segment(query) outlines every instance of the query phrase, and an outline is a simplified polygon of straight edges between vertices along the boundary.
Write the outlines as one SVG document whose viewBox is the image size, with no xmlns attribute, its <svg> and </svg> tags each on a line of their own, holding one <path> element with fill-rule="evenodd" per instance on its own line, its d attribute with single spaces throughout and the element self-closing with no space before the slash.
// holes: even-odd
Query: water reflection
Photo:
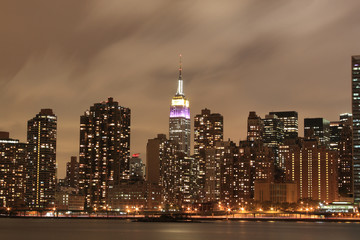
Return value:
<svg viewBox="0 0 360 240">
<path fill-rule="evenodd" d="M 301 222 L 297 223 L 293 222 L 247 222 L 243 221 L 233 222 L 222 221 L 201 223 L 146 223 L 134 222 L 123 220 L 100 220 L 78 219 L 10 219 L 2 218 L 0 221 L 0 240 L 6 240 L 10 239 L 15 240 L 34 239 L 41 240 L 45 239 L 58 240 L 81 240 L 130 239 L 135 240 L 139 239 L 154 240 L 205 240 L 246 239 L 257 240 L 270 239 L 283 240 L 324 239 L 328 240 L 351 239 L 359 239 L 360 225 L 356 223 L 309 223 Z"/>
</svg>

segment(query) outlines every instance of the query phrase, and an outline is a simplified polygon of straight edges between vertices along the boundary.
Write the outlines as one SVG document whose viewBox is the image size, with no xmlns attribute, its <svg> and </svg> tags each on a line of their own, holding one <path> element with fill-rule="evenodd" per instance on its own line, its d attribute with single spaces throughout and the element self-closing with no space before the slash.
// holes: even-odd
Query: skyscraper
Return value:
<svg viewBox="0 0 360 240">
<path fill-rule="evenodd" d="M 201 114 L 196 115 L 194 119 L 194 157 L 197 164 L 198 171 L 197 172 L 197 183 L 199 188 L 198 193 L 200 198 L 204 198 L 205 174 L 206 165 L 205 162 L 205 153 L 206 149 L 211 148 L 215 146 L 216 142 L 223 140 L 223 115 L 216 113 L 212 113 L 209 109 L 205 109 L 201 110 Z"/>
<path fill-rule="evenodd" d="M 28 147 L 28 157 L 26 169 L 27 169 L 26 190 L 26 197 L 28 205 L 35 208 L 48 208 L 54 206 L 55 197 L 56 175 L 56 150 L 57 128 L 57 118 L 51 109 L 41 109 L 40 113 L 38 114 L 32 119 L 28 121 L 27 135 Z"/>
<path fill-rule="evenodd" d="M 234 172 L 238 172 L 238 178 L 234 182 L 237 186 L 238 191 L 237 195 L 241 198 L 240 202 L 247 200 L 254 197 L 254 181 L 270 182 L 274 181 L 274 172 L 275 158 L 273 148 L 268 146 L 260 141 L 240 141 L 239 148 L 239 161 L 236 165 Z M 248 174 L 247 172 L 250 166 L 250 171 Z M 246 184 L 243 186 L 238 186 L 241 185 Z M 243 176 L 240 174 L 244 174 Z"/>
<path fill-rule="evenodd" d="M 330 141 L 329 148 L 334 151 L 338 151 L 339 149 L 340 136 L 342 131 L 343 126 L 342 125 L 340 121 L 331 121 L 329 126 L 330 130 Z"/>
<path fill-rule="evenodd" d="M 256 113 L 257 112 L 251 111 L 249 114 L 247 124 L 247 140 L 250 141 L 263 140 L 264 128 L 264 123 L 261 117 L 257 116 Z"/>
<path fill-rule="evenodd" d="M 276 115 L 284 124 L 284 139 L 290 139 L 288 138 L 295 139 L 298 137 L 298 113 L 295 111 L 282 111 L 280 112 L 270 112 L 269 115 Z"/>
<path fill-rule="evenodd" d="M 337 166 L 337 162 L 338 158 L 337 153 L 328 149 L 324 146 L 319 146 L 317 141 L 314 139 L 307 139 L 296 145 L 289 146 L 289 152 L 285 154 L 286 180 L 296 182 L 298 190 L 298 195 L 300 199 L 310 199 L 330 202 L 338 200 L 338 189 Z"/>
<path fill-rule="evenodd" d="M 317 139 L 320 146 L 325 146 L 326 148 L 330 148 L 330 122 L 327 120 L 323 118 L 305 118 L 304 121 L 304 137 L 308 139 Z"/>
<path fill-rule="evenodd" d="M 173 140 L 168 140 L 164 134 L 158 134 L 157 138 L 149 139 L 147 144 L 146 161 L 146 178 L 149 183 L 157 183 L 162 187 L 163 197 L 165 203 L 178 205 L 185 201 L 189 202 L 189 191 L 191 190 L 189 184 L 193 159 L 184 156 L 184 153 L 177 150 L 178 146 Z"/>
<path fill-rule="evenodd" d="M 211 148 L 206 148 L 206 154 L 205 187 L 205 202 L 220 202 L 229 208 L 233 202 L 234 174 L 233 173 L 234 167 L 234 163 L 237 159 L 239 150 L 235 143 L 231 141 L 219 141 Z"/>
<path fill-rule="evenodd" d="M 108 98 L 107 102 L 97 103 L 90 107 L 90 110 L 86 111 L 80 118 L 80 155 L 79 178 L 79 185 L 80 193 L 86 196 L 86 208 L 96 208 L 106 206 L 106 202 L 108 189 L 120 183 L 121 179 L 129 179 L 130 139 L 130 109 L 119 106 L 118 102 L 114 101 L 113 98 Z"/>
<path fill-rule="evenodd" d="M 339 159 L 338 160 L 338 170 L 339 188 L 339 192 L 340 196 L 351 196 L 353 193 L 353 145 L 352 147 L 353 136 L 352 113 L 345 113 L 340 115 L 341 130 L 339 135 L 338 150 Z"/>
<path fill-rule="evenodd" d="M 175 142 L 178 146 L 178 151 L 183 152 L 186 156 L 190 156 L 190 136 L 191 132 L 190 127 L 190 115 L 189 100 L 187 100 L 184 94 L 183 87 L 182 71 L 181 54 L 180 57 L 180 62 L 179 73 L 178 86 L 176 94 L 172 99 L 170 108 L 169 131 L 169 139 Z"/>
<path fill-rule="evenodd" d="M 273 149 L 274 154 L 275 158 L 275 163 L 277 167 L 283 167 L 283 163 L 280 161 L 279 152 L 279 146 L 283 145 L 284 139 L 284 125 L 283 121 L 278 118 L 277 115 L 271 114 L 265 116 L 265 119 L 263 119 L 264 123 L 264 132 L 263 141 L 265 145 Z"/>
<path fill-rule="evenodd" d="M 218 113 L 211 113 L 210 109 L 204 108 L 206 109 L 201 110 L 201 114 L 196 115 L 194 119 L 194 154 L 199 154 L 202 149 L 206 148 L 213 147 L 217 141 L 223 141 L 223 116 Z"/>
<path fill-rule="evenodd" d="M 352 56 L 352 103 L 353 125 L 353 170 L 354 192 L 354 200 L 356 203 L 360 203 L 360 55 Z"/>
<path fill-rule="evenodd" d="M 19 141 L 15 139 L 11 139 L 8 132 L 0 132 L 0 208 L 15 207 L 21 207 L 24 205 L 25 195 L 25 174 L 26 152 L 26 143 L 19 143 Z"/>
</svg>

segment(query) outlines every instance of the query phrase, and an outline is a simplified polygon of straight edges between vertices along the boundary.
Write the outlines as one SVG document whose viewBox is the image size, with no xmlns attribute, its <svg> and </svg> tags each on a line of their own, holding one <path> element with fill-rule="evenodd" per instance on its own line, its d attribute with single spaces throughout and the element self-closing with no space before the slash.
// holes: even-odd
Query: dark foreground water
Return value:
<svg viewBox="0 0 360 240">
<path fill-rule="evenodd" d="M 224 240 L 228 239 L 261 240 L 265 239 L 288 240 L 335 240 L 360 239 L 360 223 L 315 223 L 293 222 L 228 222 L 224 221 L 200 223 L 140 223 L 123 220 L 67 219 L 10 219 L 2 218 L 0 221 L 0 239 L 3 240 L 30 240 L 34 239 L 41 240 L 46 239 L 53 240 L 105 240 L 109 239 L 130 240 L 144 239 L 149 240 Z"/>
</svg>

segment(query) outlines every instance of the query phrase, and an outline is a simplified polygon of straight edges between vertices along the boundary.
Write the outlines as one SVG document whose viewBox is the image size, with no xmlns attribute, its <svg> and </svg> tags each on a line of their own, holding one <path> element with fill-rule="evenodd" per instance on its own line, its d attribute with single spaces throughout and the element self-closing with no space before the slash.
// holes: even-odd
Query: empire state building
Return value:
<svg viewBox="0 0 360 240">
<path fill-rule="evenodd" d="M 170 108 L 169 129 L 169 138 L 178 144 L 178 151 L 183 152 L 186 156 L 190 156 L 190 115 L 189 100 L 186 99 L 183 89 L 182 69 L 181 54 L 180 56 L 180 61 L 179 74 L 178 85 L 176 95 L 172 99 Z"/>
</svg>

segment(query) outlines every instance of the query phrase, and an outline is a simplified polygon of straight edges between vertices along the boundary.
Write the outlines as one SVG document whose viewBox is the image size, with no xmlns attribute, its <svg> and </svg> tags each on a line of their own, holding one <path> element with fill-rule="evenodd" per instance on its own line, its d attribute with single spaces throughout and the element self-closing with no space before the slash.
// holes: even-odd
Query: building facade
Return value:
<svg viewBox="0 0 360 240">
<path fill-rule="evenodd" d="M 330 149 L 338 153 L 338 171 L 339 189 L 339 193 L 341 197 L 348 197 L 352 196 L 353 192 L 353 179 L 352 175 L 353 173 L 352 150 L 353 152 L 352 143 L 352 115 L 348 113 L 340 114 L 340 120 L 330 122 Z"/>
<path fill-rule="evenodd" d="M 257 201 L 261 202 L 282 203 L 297 203 L 298 199 L 297 192 L 297 187 L 296 183 L 284 183 L 264 182 L 259 181 L 255 182 L 255 189 L 254 200 Z"/>
<path fill-rule="evenodd" d="M 25 207 L 25 187 L 26 173 L 25 168 L 27 152 L 27 145 L 24 143 L 20 143 L 19 140 L 11 139 L 8 132 L 0 132 L 0 208 L 21 208 Z"/>
<path fill-rule="evenodd" d="M 235 187 L 238 189 L 237 195 L 242 196 L 239 200 L 243 202 L 250 199 L 254 199 L 254 183 L 257 181 L 272 182 L 274 181 L 275 161 L 275 156 L 273 151 L 271 147 L 266 146 L 262 141 L 241 141 L 239 145 L 239 160 L 235 167 L 240 168 L 233 171 L 239 172 L 239 177 L 234 182 L 239 186 Z M 243 187 L 247 190 L 241 193 Z M 249 173 L 245 172 L 249 170 L 251 171 Z M 243 172 L 243 177 L 240 173 Z M 240 185 L 244 184 L 244 186 Z"/>
<path fill-rule="evenodd" d="M 86 111 L 80 118 L 80 134 L 79 179 L 79 185 L 80 193 L 85 195 L 85 208 L 102 208 L 106 205 L 108 190 L 118 184 L 124 179 L 129 179 L 130 142 L 130 119 L 131 113 L 130 109 L 121 106 L 110 97 L 106 102 L 97 103 L 90 107 L 90 110 Z"/>
<path fill-rule="evenodd" d="M 139 154 L 133 154 L 131 158 L 130 159 L 130 179 L 137 180 L 144 180 L 145 174 L 145 165 L 142 160 L 139 156 Z"/>
<path fill-rule="evenodd" d="M 137 212 L 135 211 L 148 210 L 157 210 L 162 208 L 163 204 L 161 194 L 162 194 L 161 187 L 157 184 L 151 183 L 144 181 L 140 181 L 124 180 L 109 191 L 108 199 L 108 203 L 107 210 L 111 210 L 127 212 L 129 214 Z"/>
<path fill-rule="evenodd" d="M 299 144 L 290 146 L 289 151 L 285 157 L 286 179 L 288 181 L 296 182 L 297 186 L 298 194 L 297 194 L 300 199 L 307 199 L 330 202 L 336 201 L 338 198 L 338 188 L 337 165 L 338 157 L 337 152 L 329 150 L 324 146 L 319 146 L 317 140 L 313 139 L 303 141 Z"/>
<path fill-rule="evenodd" d="M 194 172 L 196 168 L 194 164 L 194 159 L 186 156 L 183 152 L 178 150 L 177 143 L 171 140 L 168 140 L 164 134 L 159 134 L 156 138 L 148 140 L 147 147 L 146 179 L 150 183 L 155 183 L 160 185 L 162 189 L 162 195 L 164 203 L 180 206 L 183 204 L 188 204 L 192 202 L 193 194 L 196 181 Z"/>
<path fill-rule="evenodd" d="M 27 127 L 28 157 L 26 167 L 26 200 L 29 207 L 34 208 L 52 208 L 55 203 L 56 171 L 56 151 L 57 129 L 57 118 L 51 109 L 41 109 L 41 111 L 32 119 L 28 121 Z"/>
<path fill-rule="evenodd" d="M 67 162 L 66 167 L 66 173 L 65 184 L 66 186 L 78 189 L 79 185 L 78 186 L 79 176 L 79 163 L 76 156 L 71 156 L 71 158 L 70 162 Z"/>
<path fill-rule="evenodd" d="M 275 115 L 283 122 L 284 126 L 284 139 L 296 139 L 298 136 L 298 113 L 295 111 L 282 111 L 280 112 L 270 112 L 269 115 Z"/>
<path fill-rule="evenodd" d="M 205 162 L 206 154 L 205 155 L 206 149 L 211 148 L 215 146 L 216 142 L 223 140 L 223 116 L 218 113 L 212 113 L 209 109 L 205 109 L 201 110 L 201 114 L 196 115 L 194 119 L 194 157 L 198 167 L 197 176 L 197 184 L 199 188 L 197 191 L 198 196 L 196 197 L 201 200 L 204 196 L 205 179 L 206 161 Z"/>
<path fill-rule="evenodd" d="M 353 183 L 354 189 L 354 199 L 355 203 L 360 203 L 360 55 L 352 56 L 351 60 L 352 84 L 352 104 L 353 126 L 353 177 L 354 185 Z"/>
<path fill-rule="evenodd" d="M 338 146 L 338 153 L 339 157 L 338 162 L 338 170 L 339 188 L 339 192 L 340 196 L 348 197 L 349 196 L 353 196 L 353 184 L 354 186 L 353 177 L 353 119 L 351 114 L 346 113 L 340 115 L 340 122 L 342 127 L 341 129 L 339 141 Z"/>
<path fill-rule="evenodd" d="M 233 204 L 234 174 L 234 163 L 238 155 L 238 148 L 234 142 L 230 141 L 217 141 L 214 147 L 206 149 L 206 153 L 205 184 L 204 188 L 205 192 L 205 198 L 204 202 L 219 202 L 226 206 L 230 206 Z"/>
<path fill-rule="evenodd" d="M 330 121 L 327 120 L 323 118 L 305 118 L 304 121 L 304 137 L 307 139 L 316 139 L 318 142 L 320 146 L 325 146 L 326 148 L 330 148 Z"/>
<path fill-rule="evenodd" d="M 182 69 L 182 65 L 180 60 L 179 77 L 178 82 L 178 86 L 176 94 L 172 99 L 170 108 L 169 129 L 169 139 L 175 142 L 178 146 L 178 150 L 183 153 L 187 156 L 190 156 L 190 140 L 191 136 L 190 121 L 190 111 L 189 100 L 186 99 L 183 89 Z"/>
<path fill-rule="evenodd" d="M 263 141 L 265 145 L 265 146 L 270 147 L 273 151 L 275 158 L 275 165 L 278 167 L 283 168 L 283 164 L 285 164 L 280 161 L 279 152 L 279 147 L 283 144 L 284 140 L 284 124 L 282 120 L 275 115 L 274 114 L 270 114 L 265 116 L 265 119 L 263 119 L 264 123 L 264 132 Z"/>
<path fill-rule="evenodd" d="M 249 112 L 249 114 L 247 122 L 247 141 L 252 141 L 263 140 L 264 128 L 264 123 L 261 117 L 257 116 L 256 113 L 256 112 L 251 111 L 253 112 Z"/>
</svg>

